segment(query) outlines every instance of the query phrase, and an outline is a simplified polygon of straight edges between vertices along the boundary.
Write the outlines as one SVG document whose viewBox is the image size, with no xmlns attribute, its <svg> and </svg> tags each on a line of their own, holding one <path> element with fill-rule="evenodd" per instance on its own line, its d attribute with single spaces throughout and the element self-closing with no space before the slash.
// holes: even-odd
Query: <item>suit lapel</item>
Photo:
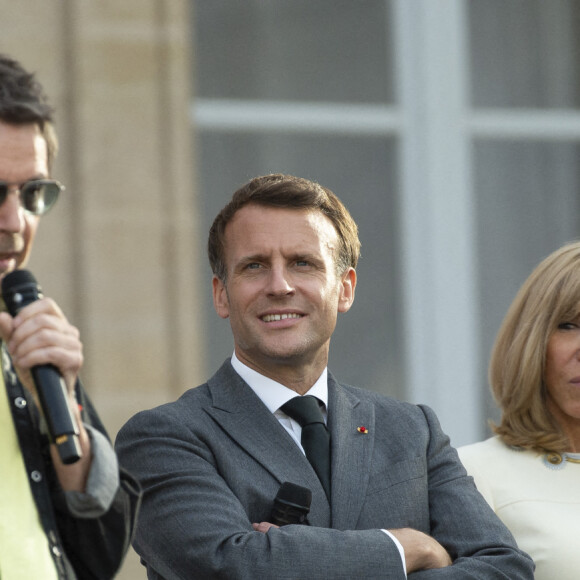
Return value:
<svg viewBox="0 0 580 580">
<path fill-rule="evenodd" d="M 374 443 L 374 406 L 368 401 L 362 401 L 342 388 L 329 373 L 329 427 L 331 435 L 331 447 L 332 527 L 338 529 L 355 529 L 366 494 L 370 470 L 370 464 Z M 358 427 L 365 427 L 368 433 L 359 432 Z"/>
<path fill-rule="evenodd" d="M 281 483 L 288 481 L 307 487 L 313 491 L 313 501 L 327 500 L 323 488 L 307 459 L 275 417 L 251 389 L 232 368 L 228 360 L 208 382 L 214 405 L 206 410 L 228 435 Z"/>
</svg>

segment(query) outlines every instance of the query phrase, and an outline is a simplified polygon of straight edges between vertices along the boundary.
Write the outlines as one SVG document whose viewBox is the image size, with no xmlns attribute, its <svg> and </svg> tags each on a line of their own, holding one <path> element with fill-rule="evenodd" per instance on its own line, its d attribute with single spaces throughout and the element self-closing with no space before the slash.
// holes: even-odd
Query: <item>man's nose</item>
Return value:
<svg viewBox="0 0 580 580">
<path fill-rule="evenodd" d="M 23 226 L 24 220 L 24 212 L 20 200 L 20 193 L 19 188 L 15 187 L 10 189 L 4 201 L 0 207 L 0 230 L 15 233 L 20 232 Z"/>
<path fill-rule="evenodd" d="M 289 294 L 294 292 L 294 286 L 293 286 L 290 274 L 286 268 L 281 266 L 276 266 L 271 268 L 270 274 L 268 280 L 268 292 L 271 294 L 280 296 Z"/>
</svg>

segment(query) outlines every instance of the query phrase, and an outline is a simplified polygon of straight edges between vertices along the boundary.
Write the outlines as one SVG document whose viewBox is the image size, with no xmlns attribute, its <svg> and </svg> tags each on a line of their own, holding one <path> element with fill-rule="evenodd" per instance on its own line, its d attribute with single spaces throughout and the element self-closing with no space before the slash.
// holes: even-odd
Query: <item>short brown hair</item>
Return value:
<svg viewBox="0 0 580 580">
<path fill-rule="evenodd" d="M 28 72 L 15 60 L 5 55 L 0 54 L 0 121 L 13 125 L 37 124 L 47 144 L 47 160 L 49 171 L 51 170 L 58 150 L 58 143 L 53 123 L 53 110 L 49 103 L 41 85 L 37 80 L 34 74 Z"/>
<path fill-rule="evenodd" d="M 522 286 L 511 305 L 499 330 L 492 352 L 489 369 L 489 379 L 493 394 L 502 411 L 501 422 L 493 428 L 506 444 L 543 451 L 564 452 L 570 444 L 546 405 L 546 391 L 544 380 L 546 352 L 549 339 L 561 323 L 572 320 L 580 314 L 580 242 L 576 241 L 566 245 L 551 254 L 536 267 Z"/>
<path fill-rule="evenodd" d="M 360 253 L 360 245 L 357 226 L 347 209 L 333 192 L 315 182 L 303 178 L 281 174 L 271 174 L 254 178 L 236 191 L 231 200 L 219 213 L 211 226 L 208 241 L 208 256 L 213 273 L 222 281 L 226 281 L 226 270 L 224 244 L 225 228 L 237 212 L 246 205 L 253 204 L 271 207 L 320 211 L 330 219 L 338 235 L 339 247 L 335 260 L 339 274 L 351 267 L 356 268 Z"/>
</svg>

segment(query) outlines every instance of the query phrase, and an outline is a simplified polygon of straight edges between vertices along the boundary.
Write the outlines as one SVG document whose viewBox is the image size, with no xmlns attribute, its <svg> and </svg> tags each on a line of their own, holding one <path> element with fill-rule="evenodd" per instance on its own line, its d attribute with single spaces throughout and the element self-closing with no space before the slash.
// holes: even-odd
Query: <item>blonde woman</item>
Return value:
<svg viewBox="0 0 580 580">
<path fill-rule="evenodd" d="M 502 412 L 500 424 L 493 426 L 496 437 L 459 449 L 460 456 L 469 473 L 473 476 L 479 490 L 514 535 L 520 548 L 530 554 L 536 563 L 536 580 L 577 580 L 580 576 L 580 241 L 563 246 L 539 264 L 523 285 L 509 309 L 499 331 L 492 353 L 489 371 L 490 384 L 496 401 Z"/>
</svg>

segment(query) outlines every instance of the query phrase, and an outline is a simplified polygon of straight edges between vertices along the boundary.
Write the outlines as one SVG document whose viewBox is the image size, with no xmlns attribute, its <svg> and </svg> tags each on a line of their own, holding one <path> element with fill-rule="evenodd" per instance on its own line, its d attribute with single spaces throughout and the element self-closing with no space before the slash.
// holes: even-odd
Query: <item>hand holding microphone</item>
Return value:
<svg viewBox="0 0 580 580">
<path fill-rule="evenodd" d="M 73 381 L 82 360 L 78 335 L 54 304 L 43 302 L 36 310 L 30 309 L 22 314 L 24 320 L 11 330 L 9 338 L 5 336 L 12 351 L 15 366 L 24 369 L 29 368 L 32 376 L 42 411 L 46 420 L 50 438 L 56 444 L 61 461 L 67 465 L 78 461 L 82 455 L 79 439 L 79 430 L 77 422 L 70 409 L 68 389 L 56 363 L 66 369 L 68 381 Z M 25 270 L 17 270 L 5 276 L 2 282 L 2 295 L 9 313 L 15 318 L 23 309 L 43 298 L 41 290 L 32 274 Z M 36 364 L 32 361 L 40 357 L 49 359 Z M 2 333 L 6 333 L 5 324 Z"/>
</svg>

